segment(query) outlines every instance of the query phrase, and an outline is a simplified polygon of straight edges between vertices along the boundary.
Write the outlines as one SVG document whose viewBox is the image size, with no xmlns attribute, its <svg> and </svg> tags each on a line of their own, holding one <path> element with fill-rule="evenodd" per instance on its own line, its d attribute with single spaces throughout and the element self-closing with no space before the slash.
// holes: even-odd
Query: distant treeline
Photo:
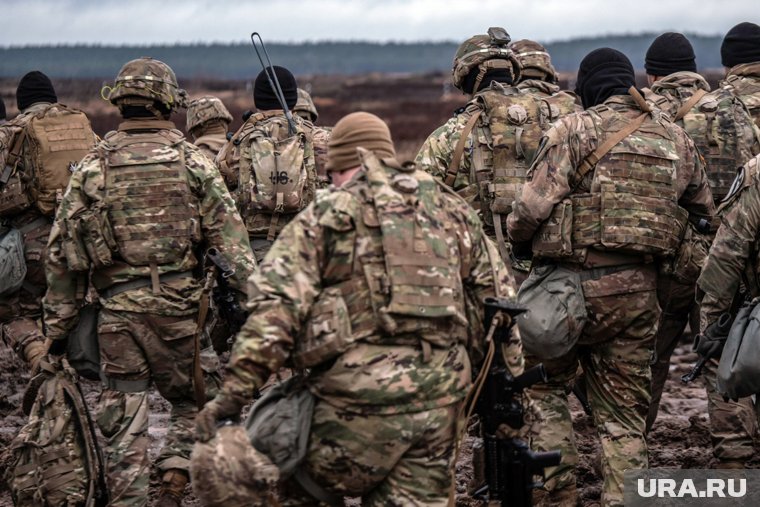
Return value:
<svg viewBox="0 0 760 507">
<path fill-rule="evenodd" d="M 121 46 L 80 45 L 7 47 L 0 49 L 0 77 L 16 77 L 36 68 L 53 77 L 66 78 L 82 77 L 112 79 L 124 62 L 142 56 L 152 56 L 168 63 L 180 77 L 231 79 L 249 78 L 258 72 L 259 64 L 250 44 L 197 44 L 193 45 Z M 359 74 L 371 72 L 394 73 L 420 73 L 449 71 L 457 42 L 418 43 L 324 42 L 294 44 L 271 43 L 267 47 L 274 64 L 287 67 L 297 74 Z M 546 44 L 559 71 L 574 71 L 585 54 L 596 48 L 606 46 L 619 49 L 629 56 L 636 68 L 643 68 L 644 54 L 657 33 L 633 35 L 604 36 L 563 41 Z M 687 34 L 695 49 L 699 69 L 717 68 L 721 67 L 719 50 L 722 37 Z"/>
</svg>

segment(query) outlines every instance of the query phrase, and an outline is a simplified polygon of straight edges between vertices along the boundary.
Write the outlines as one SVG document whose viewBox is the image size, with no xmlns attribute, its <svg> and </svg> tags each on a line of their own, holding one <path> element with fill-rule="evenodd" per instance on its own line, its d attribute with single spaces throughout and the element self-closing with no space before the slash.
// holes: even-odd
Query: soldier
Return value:
<svg viewBox="0 0 760 507">
<path fill-rule="evenodd" d="M 714 326 L 723 313 L 735 313 L 734 298 L 744 299 L 737 294 L 741 282 L 746 286 L 751 297 L 758 297 L 758 274 L 760 270 L 757 247 L 760 227 L 760 155 L 746 163 L 739 173 L 730 193 L 721 205 L 721 221 L 703 270 L 698 281 L 697 299 L 700 303 L 700 335 L 697 342 L 697 350 L 701 356 L 714 360 L 719 357 L 726 337 L 725 333 L 713 333 Z M 724 403 L 715 407 L 719 413 L 711 413 L 711 432 L 714 416 L 718 415 L 725 424 L 733 419 L 735 427 L 724 427 L 724 437 L 731 438 L 730 429 L 740 436 L 754 426 L 746 425 L 736 409 L 723 413 L 719 412 L 723 407 L 734 408 Z M 721 468 L 744 468 L 747 457 L 741 454 L 735 462 L 721 460 Z M 732 444 L 736 451 L 744 450 L 748 456 L 752 455 L 752 438 L 755 434 L 750 434 L 743 449 L 729 440 L 728 444 Z M 746 400 L 751 408 L 751 400 Z"/>
<path fill-rule="evenodd" d="M 156 464 L 163 477 L 157 506 L 179 506 L 188 478 L 189 457 L 193 442 L 192 423 L 204 385 L 208 396 L 213 396 L 218 386 L 218 358 L 198 330 L 202 328 L 204 282 L 196 274 L 199 260 L 196 247 L 202 242 L 216 249 L 235 270 L 229 284 L 242 293 L 255 265 L 245 228 L 217 169 L 199 149 L 185 140 L 169 119 L 171 112 L 184 105 L 184 90 L 179 89 L 174 72 L 163 62 L 146 57 L 127 62 L 117 75 L 114 86 L 103 91 L 125 119 L 116 132 L 111 132 L 78 165 L 61 203 L 48 244 L 47 263 L 48 290 L 44 299 L 45 325 L 55 350 L 60 350 L 77 319 L 77 310 L 89 273 L 102 307 L 97 323 L 104 388 L 99 398 L 96 421 L 106 439 L 106 473 L 112 506 L 147 506 L 149 480 L 148 389 L 152 381 L 172 406 L 166 440 Z"/>
<path fill-rule="evenodd" d="M 623 470 L 647 467 L 645 419 L 650 399 L 650 362 L 659 313 L 656 291 L 657 271 L 653 258 L 670 252 L 678 245 L 678 230 L 685 220 L 682 205 L 695 218 L 710 219 L 715 210 L 702 164 L 688 135 L 656 111 L 651 112 L 634 87 L 634 70 L 627 56 L 607 47 L 590 52 L 580 64 L 576 89 L 586 110 L 561 119 L 546 133 L 530 170 L 530 178 L 522 190 L 506 223 L 516 256 L 534 256 L 534 271 L 563 268 L 578 273 L 588 318 L 578 341 L 565 355 L 544 362 L 550 380 L 545 384 L 537 384 L 531 393 L 546 420 L 533 445 L 541 450 L 562 449 L 562 464 L 547 474 L 545 490 L 536 495 L 547 504 L 576 505 L 575 469 L 577 459 L 566 389 L 573 382 L 579 362 L 584 372 L 590 405 L 602 444 L 604 481 L 602 499 L 604 505 L 623 505 Z"/>
<path fill-rule="evenodd" d="M 219 98 L 212 96 L 204 96 L 190 101 L 187 108 L 187 114 L 186 131 L 192 136 L 193 142 L 197 147 L 213 161 L 221 149 L 227 143 L 227 130 L 232 120 L 232 116 Z"/>
<path fill-rule="evenodd" d="M 725 87 L 735 96 L 739 97 L 749 109 L 758 127 L 760 127 L 760 26 L 754 23 L 744 22 L 733 27 L 726 35 L 721 46 L 721 53 L 722 63 L 726 69 L 726 78 L 720 83 L 721 87 Z"/>
<path fill-rule="evenodd" d="M 471 97 L 470 103 L 457 110 L 455 116 L 428 136 L 415 159 L 421 167 L 443 181 L 478 210 L 487 234 L 495 239 L 504 260 L 510 257 L 503 234 L 503 220 L 511 210 L 512 203 L 525 179 L 527 168 L 537 148 L 541 133 L 556 119 L 575 110 L 575 97 L 552 86 L 538 85 L 544 91 L 535 95 L 529 89 L 512 86 L 521 80 L 521 69 L 515 54 L 508 46 L 510 39 L 502 28 L 491 28 L 488 35 L 476 35 L 465 41 L 456 52 L 452 73 L 453 85 Z M 525 262 L 512 262 L 517 278 L 523 278 L 529 267 Z"/>
<path fill-rule="evenodd" d="M 527 39 L 523 39 L 512 43 L 510 47 L 514 53 L 521 67 L 520 78 L 516 85 L 518 89 L 524 90 L 540 96 L 552 96 L 560 91 L 558 74 L 551 62 L 551 57 L 544 46 L 537 42 Z"/>
<path fill-rule="evenodd" d="M 313 132 L 314 148 L 318 177 L 318 184 L 319 188 L 327 188 L 329 183 L 325 169 L 327 150 L 331 128 L 322 126 L 315 126 Z M 311 123 L 316 124 L 318 117 L 318 113 L 311 96 L 305 89 L 297 88 L 298 100 L 293 112 Z"/>
<path fill-rule="evenodd" d="M 292 111 L 298 99 L 296 78 L 284 67 L 275 66 L 267 69 L 270 77 L 262 70 L 256 78 L 254 88 L 254 101 L 258 111 L 250 116 L 222 149 L 217 158 L 220 170 L 237 182 L 234 197 L 249 234 L 252 247 L 257 260 L 262 259 L 283 227 L 313 200 L 317 185 L 314 128 L 312 124 L 298 116 L 293 116 L 291 125 L 276 94 L 270 84 L 270 78 L 278 81 L 288 109 Z"/>
<path fill-rule="evenodd" d="M 4 342 L 35 370 L 38 361 L 46 352 L 45 338 L 41 326 L 42 309 L 41 302 L 46 286 L 43 262 L 46 242 L 50 233 L 56 200 L 68 183 L 72 167 L 94 146 L 96 139 L 85 113 L 59 104 L 51 80 L 38 70 L 27 73 L 20 81 L 16 93 L 17 104 L 20 114 L 0 128 L 0 166 L 3 170 L 0 179 L 0 236 L 7 238 L 11 234 L 20 234 L 23 251 L 24 277 L 18 280 L 20 287 L 9 287 L 9 278 L 0 282 L 0 329 Z M 63 128 L 67 132 L 66 136 L 50 136 L 47 132 L 60 132 Z"/>
<path fill-rule="evenodd" d="M 738 166 L 760 152 L 760 134 L 744 104 L 725 86 L 711 92 L 707 81 L 696 72 L 695 56 L 691 44 L 682 34 L 669 32 L 658 36 L 647 50 L 645 66 L 651 90 L 645 90 L 648 100 L 668 113 L 692 138 L 706 161 L 706 171 L 716 205 L 724 198 Z M 660 277 L 658 291 L 662 312 L 656 339 L 655 359 L 652 365 L 652 400 L 647 420 L 648 432 L 656 419 L 663 388 L 669 372 L 670 358 L 689 320 L 689 315 L 697 311 L 694 297 L 698 273 L 696 269 L 686 278 L 672 274 Z M 757 425 L 753 407 L 750 400 L 726 401 L 715 391 L 714 384 L 717 360 L 707 364 L 704 371 L 710 418 L 710 429 L 715 455 L 721 468 L 739 466 L 752 456 L 754 435 Z M 695 334 L 698 330 L 698 320 L 694 318 L 692 328 Z M 701 234 L 693 228 L 693 234 Z"/>
<path fill-rule="evenodd" d="M 204 442 L 215 434 L 217 420 L 235 416 L 272 373 L 288 361 L 301 368 L 312 367 L 305 383 L 316 398 L 308 447 L 301 469 L 331 495 L 363 496 L 364 505 L 444 505 L 450 492 L 458 413 L 472 378 L 470 354 L 483 358 L 482 299 L 489 295 L 514 296 L 513 281 L 491 242 L 484 235 L 476 214 L 459 198 L 439 188 L 433 177 L 409 164 L 398 164 L 388 128 L 378 117 L 364 112 L 349 114 L 335 125 L 328 149 L 328 168 L 334 185 L 287 225 L 251 280 L 250 316 L 233 348 L 222 392 L 197 416 L 198 437 Z M 506 356 L 514 374 L 522 370 L 520 338 L 513 337 Z M 300 487 L 288 484 L 283 493 L 289 497 L 302 495 Z"/>
</svg>

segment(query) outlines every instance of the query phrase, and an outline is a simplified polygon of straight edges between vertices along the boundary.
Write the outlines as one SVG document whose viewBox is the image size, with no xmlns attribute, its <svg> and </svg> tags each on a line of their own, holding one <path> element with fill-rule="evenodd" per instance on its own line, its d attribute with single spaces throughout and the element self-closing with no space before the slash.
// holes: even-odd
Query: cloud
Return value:
<svg viewBox="0 0 760 507">
<path fill-rule="evenodd" d="M 237 42 L 247 39 L 251 31 L 258 30 L 268 41 L 365 40 L 381 41 L 460 40 L 495 25 L 504 26 L 514 38 L 532 38 L 547 42 L 589 35 L 674 30 L 720 35 L 740 21 L 758 21 L 756 0 L 723 0 L 719 2 L 695 2 L 691 0 L 638 0 L 633 6 L 605 0 L 545 0 L 529 2 L 522 0 L 482 0 L 475 2 L 429 0 L 267 0 L 131 0 L 3 0 L 4 29 L 0 35 L 0 45 L 52 44 L 63 43 L 137 44 L 187 42 Z"/>
</svg>

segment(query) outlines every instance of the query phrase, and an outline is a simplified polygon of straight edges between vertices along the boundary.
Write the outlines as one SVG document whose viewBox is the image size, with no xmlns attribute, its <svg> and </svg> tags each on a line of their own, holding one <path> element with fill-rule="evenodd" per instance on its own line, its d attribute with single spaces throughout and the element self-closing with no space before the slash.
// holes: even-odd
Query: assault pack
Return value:
<svg viewBox="0 0 760 507">
<path fill-rule="evenodd" d="M 487 227 L 495 229 L 497 237 L 503 237 L 503 218 L 511 212 L 513 203 L 527 179 L 527 173 L 543 134 L 553 122 L 563 116 L 575 111 L 575 96 L 563 91 L 548 97 L 530 94 L 513 87 L 509 87 L 497 82 L 492 82 L 490 88 L 477 94 L 469 107 L 472 115 L 463 130 L 445 180 L 447 186 L 452 187 L 456 178 L 467 139 L 479 120 L 490 128 L 491 140 L 490 144 L 478 128 L 478 139 L 474 144 L 470 183 L 476 183 L 480 204 L 481 216 Z"/>
<path fill-rule="evenodd" d="M 230 143 L 239 149 L 240 159 L 236 200 L 249 233 L 264 231 L 271 242 L 285 223 L 280 223 L 280 216 L 298 213 L 310 203 L 315 194 L 316 166 L 312 141 L 312 124 L 299 118 L 289 124 L 281 109 L 254 113 L 233 136 Z M 221 164 L 228 168 L 232 161 L 233 148 L 228 144 L 220 156 Z"/>
<path fill-rule="evenodd" d="M 85 114 L 80 111 L 61 104 L 52 104 L 39 111 L 33 112 L 27 122 L 17 129 L 10 144 L 5 166 L 0 175 L 0 217 L 8 216 L 22 211 L 34 203 L 44 215 L 50 216 L 54 214 L 58 196 L 67 186 L 73 169 L 94 145 L 96 141 L 96 137 Z"/>
<path fill-rule="evenodd" d="M 5 475 L 15 505 L 21 507 L 66 507 L 70 506 L 97 507 L 107 505 L 107 493 L 103 473 L 103 465 L 93 423 L 89 415 L 86 402 L 78 384 L 77 375 L 65 359 L 54 359 L 50 356 L 40 361 L 40 373 L 33 378 L 25 395 L 23 407 L 29 419 L 9 446 L 12 456 L 11 463 Z"/>
</svg>

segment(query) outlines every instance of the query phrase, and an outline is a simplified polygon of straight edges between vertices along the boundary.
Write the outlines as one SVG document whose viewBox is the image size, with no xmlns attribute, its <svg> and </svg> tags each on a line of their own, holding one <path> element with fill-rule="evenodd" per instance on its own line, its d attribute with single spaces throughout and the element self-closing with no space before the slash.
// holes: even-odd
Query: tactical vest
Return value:
<svg viewBox="0 0 760 507">
<path fill-rule="evenodd" d="M 66 189 L 74 166 L 82 159 L 95 144 L 96 138 L 89 121 L 84 113 L 61 104 L 52 104 L 43 109 L 30 114 L 31 116 L 21 128 L 16 131 L 15 137 L 11 144 L 6 167 L 0 180 L 3 190 L 0 199 L 0 216 L 6 216 L 20 211 L 33 202 L 44 215 L 50 216 L 54 214 L 58 196 Z"/>
<path fill-rule="evenodd" d="M 296 131 L 292 136 L 288 131 L 288 124 L 282 111 L 277 110 L 257 113 L 251 116 L 232 138 L 231 143 L 240 149 L 240 159 L 236 200 L 250 235 L 266 235 L 268 240 L 273 240 L 285 224 L 313 200 L 316 189 L 316 174 L 311 123 L 299 119 L 295 121 Z M 221 158 L 228 167 L 231 160 L 232 150 L 229 145 Z"/>
<path fill-rule="evenodd" d="M 155 266 L 179 262 L 186 256 L 189 249 L 201 239 L 200 226 L 199 204 L 191 191 L 187 177 L 182 133 L 175 130 L 161 130 L 153 132 L 117 132 L 107 137 L 99 153 L 103 166 L 105 185 L 105 195 L 104 204 L 107 211 L 107 223 L 104 229 L 112 230 L 112 240 L 115 247 L 114 251 L 127 263 L 134 266 Z"/>
<path fill-rule="evenodd" d="M 706 171 L 715 202 L 720 202 L 726 195 L 737 173 L 738 168 L 755 155 L 754 151 L 760 146 L 757 131 L 753 129 L 751 116 L 740 99 L 736 97 L 725 88 L 721 88 L 705 96 L 683 116 L 683 127 L 693 140 L 706 162 Z"/>
<path fill-rule="evenodd" d="M 494 214 L 505 216 L 511 212 L 514 200 L 520 193 L 541 138 L 552 122 L 576 109 L 573 95 L 563 92 L 547 97 L 522 92 L 515 88 L 493 87 L 475 96 L 483 111 L 483 119 L 490 131 L 491 142 L 481 142 L 479 131 L 473 154 L 472 181 L 477 182 L 481 207 L 481 216 L 488 227 L 493 227 L 495 223 Z"/>
<path fill-rule="evenodd" d="M 459 253 L 471 250 L 453 232 L 457 227 L 442 201 L 441 192 L 432 176 L 411 167 L 403 167 L 392 159 L 380 160 L 363 149 L 361 154 L 368 185 L 350 183 L 339 191 L 347 194 L 333 200 L 330 212 L 322 215 L 319 221 L 332 248 L 322 275 L 327 284 L 314 304 L 296 348 L 293 360 L 298 367 L 312 367 L 340 354 L 352 343 L 360 340 L 377 344 L 415 345 L 447 347 L 467 340 L 467 323 Z"/>
<path fill-rule="evenodd" d="M 674 254 L 680 242 L 687 213 L 678 206 L 676 163 L 678 159 L 676 143 L 659 121 L 650 120 L 614 146 L 594 167 L 590 193 L 574 193 L 554 207 L 551 215 L 541 226 L 534 237 L 533 250 L 537 257 L 555 258 L 572 257 L 585 247 L 628 254 L 666 256 Z M 622 130 L 631 121 L 603 104 L 588 110 L 596 128 L 599 146 L 609 137 Z"/>
</svg>

